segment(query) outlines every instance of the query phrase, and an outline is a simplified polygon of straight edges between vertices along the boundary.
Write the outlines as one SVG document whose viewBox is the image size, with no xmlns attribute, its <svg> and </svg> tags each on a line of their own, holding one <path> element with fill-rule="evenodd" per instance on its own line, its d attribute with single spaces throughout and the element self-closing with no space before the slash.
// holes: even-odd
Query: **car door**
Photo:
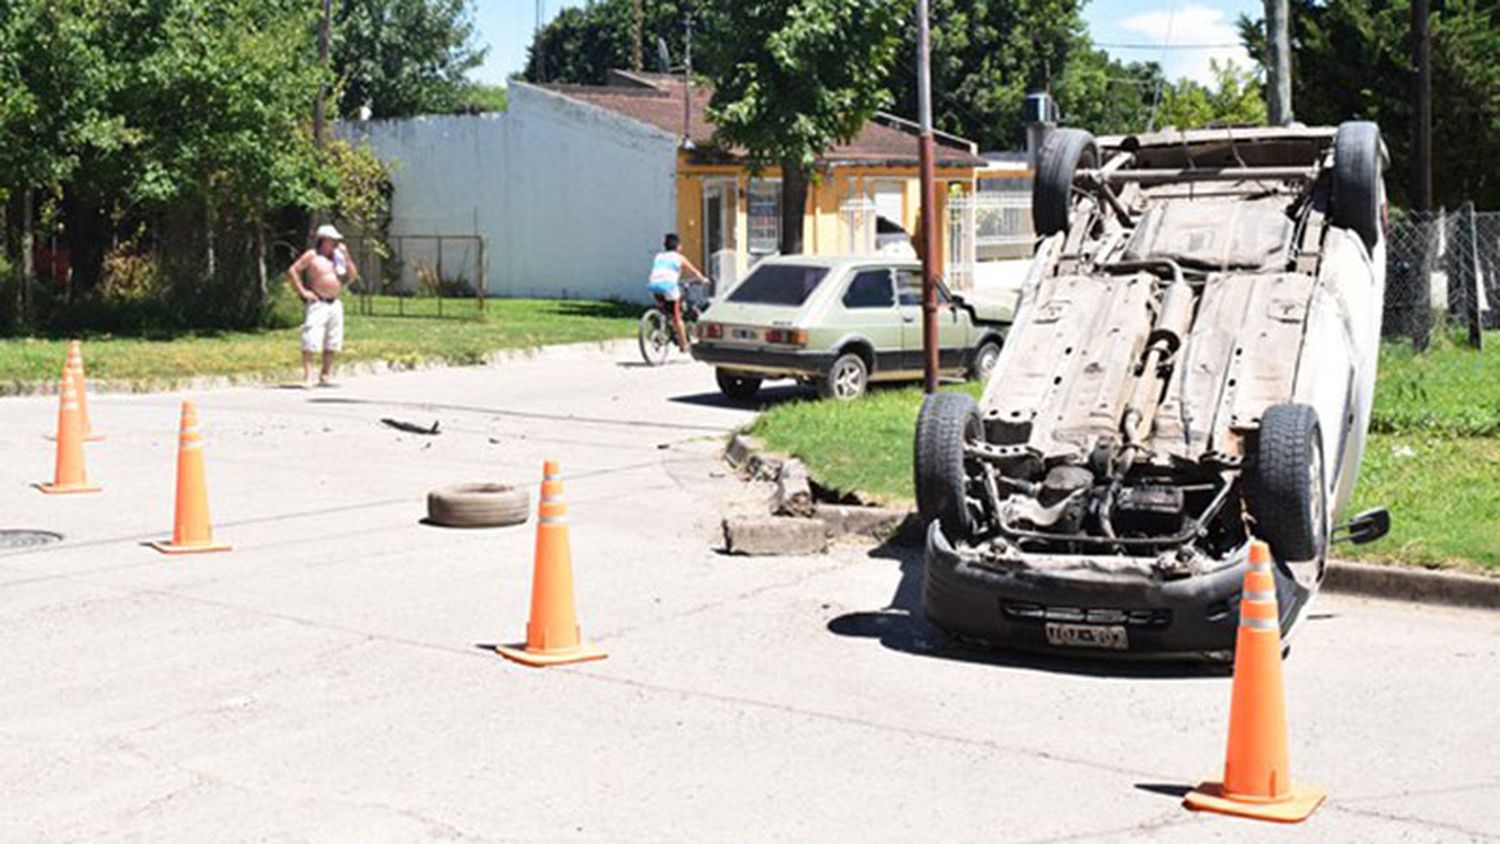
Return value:
<svg viewBox="0 0 1500 844">
<path fill-rule="evenodd" d="M 873 373 L 887 374 L 902 367 L 903 337 L 901 317 L 897 311 L 892 275 L 888 268 L 874 267 L 854 270 L 839 297 L 837 327 L 845 335 L 856 335 L 867 340 L 874 346 L 875 364 Z"/>
<path fill-rule="evenodd" d="M 910 369 L 919 370 L 923 368 L 923 344 L 921 310 L 922 292 L 922 276 L 919 269 L 902 268 L 895 270 L 900 313 L 902 317 L 904 365 Z M 940 283 L 937 287 L 938 312 L 937 319 L 939 347 L 939 367 L 949 371 L 962 369 L 970 340 L 970 324 L 966 314 L 954 305 L 944 287 Z"/>
</svg>

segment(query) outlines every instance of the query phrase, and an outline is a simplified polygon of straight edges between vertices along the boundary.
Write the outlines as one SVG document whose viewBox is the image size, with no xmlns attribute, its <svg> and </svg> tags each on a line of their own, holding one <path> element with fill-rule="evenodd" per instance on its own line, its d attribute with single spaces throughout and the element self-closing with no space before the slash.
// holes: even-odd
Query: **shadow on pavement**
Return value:
<svg viewBox="0 0 1500 844">
<path fill-rule="evenodd" d="M 531 412 L 465 405 L 428 402 L 319 396 L 308 399 L 308 403 L 381 406 L 417 408 L 429 413 L 435 410 L 483 414 L 492 416 L 599 425 L 677 430 L 717 434 L 725 432 L 724 426 L 700 425 L 659 421 L 647 419 L 611 418 L 552 413 Z"/>
<path fill-rule="evenodd" d="M 1139 790 L 1163 796 L 1171 797 L 1179 800 L 1183 798 L 1192 790 L 1193 786 L 1177 784 L 1155 783 L 1136 783 L 1133 787 Z"/>
<path fill-rule="evenodd" d="M 750 409 L 761 410 L 776 405 L 798 400 L 813 400 L 817 395 L 808 388 L 793 384 L 764 388 L 757 393 L 753 399 L 746 401 L 732 399 L 717 391 L 670 397 L 671 402 L 711 408 L 742 410 Z"/>
<path fill-rule="evenodd" d="M 886 648 L 911 655 L 977 664 L 1088 676 L 1168 679 L 1229 677 L 1231 667 L 1209 662 L 1139 662 L 1083 657 L 1061 658 L 1045 654 L 987 648 L 953 639 L 926 620 L 921 605 L 923 554 L 922 548 L 898 545 L 888 542 L 872 550 L 872 558 L 898 560 L 902 576 L 888 606 L 874 610 L 851 612 L 831 619 L 826 626 L 829 632 L 840 636 L 875 639 Z"/>
</svg>

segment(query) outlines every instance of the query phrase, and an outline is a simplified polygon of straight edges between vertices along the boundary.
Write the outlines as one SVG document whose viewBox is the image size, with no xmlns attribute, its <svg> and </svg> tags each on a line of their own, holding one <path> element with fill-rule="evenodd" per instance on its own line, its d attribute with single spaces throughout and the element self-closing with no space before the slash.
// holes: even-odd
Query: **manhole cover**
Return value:
<svg viewBox="0 0 1500 844">
<path fill-rule="evenodd" d="M 54 532 L 23 529 L 0 529 L 0 550 L 6 550 L 32 548 L 52 544 L 63 540 L 62 535 Z"/>
</svg>

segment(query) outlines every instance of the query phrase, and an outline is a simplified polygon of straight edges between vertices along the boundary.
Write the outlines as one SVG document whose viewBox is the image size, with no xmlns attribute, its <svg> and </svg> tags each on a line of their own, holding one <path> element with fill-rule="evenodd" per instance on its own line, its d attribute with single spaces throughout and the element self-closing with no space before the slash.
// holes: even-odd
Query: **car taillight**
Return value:
<svg viewBox="0 0 1500 844">
<path fill-rule="evenodd" d="M 807 344 L 808 336 L 806 331 L 791 329 L 770 329 L 765 332 L 764 337 L 766 342 L 770 344 L 803 346 Z"/>
<path fill-rule="evenodd" d="M 723 325 L 715 323 L 705 323 L 699 326 L 699 333 L 700 339 L 720 339 L 723 335 Z"/>
</svg>

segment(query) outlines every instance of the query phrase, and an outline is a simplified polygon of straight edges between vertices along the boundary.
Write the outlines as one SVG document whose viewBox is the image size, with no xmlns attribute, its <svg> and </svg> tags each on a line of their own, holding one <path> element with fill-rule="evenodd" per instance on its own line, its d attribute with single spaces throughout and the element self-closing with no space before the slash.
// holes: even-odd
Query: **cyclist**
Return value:
<svg viewBox="0 0 1500 844">
<path fill-rule="evenodd" d="M 668 302 L 678 343 L 682 352 L 688 353 L 688 340 L 682 316 L 681 299 L 682 293 L 680 282 L 684 270 L 698 281 L 707 283 L 708 279 L 680 252 L 680 239 L 676 233 L 669 233 L 664 236 L 663 250 L 654 256 L 648 283 L 648 288 L 654 297 L 658 308 L 666 311 Z"/>
</svg>

